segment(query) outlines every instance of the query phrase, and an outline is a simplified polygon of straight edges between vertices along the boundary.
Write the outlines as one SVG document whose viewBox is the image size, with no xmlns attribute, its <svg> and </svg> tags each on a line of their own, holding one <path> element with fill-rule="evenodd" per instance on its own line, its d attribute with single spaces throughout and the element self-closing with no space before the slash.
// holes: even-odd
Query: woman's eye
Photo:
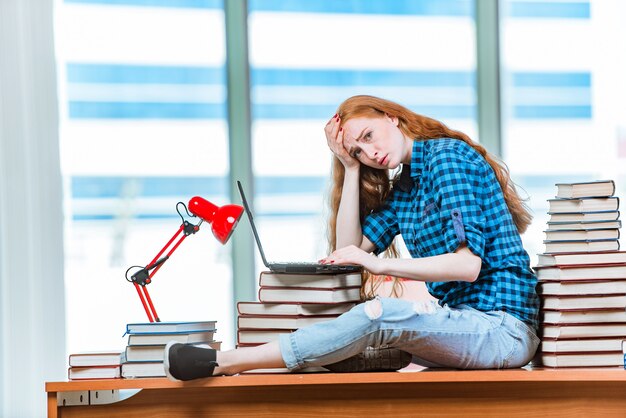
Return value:
<svg viewBox="0 0 626 418">
<path fill-rule="evenodd" d="M 365 134 L 364 137 L 365 140 L 370 140 L 371 138 L 371 132 L 369 132 Z"/>
<path fill-rule="evenodd" d="M 354 157 L 352 158 L 358 158 L 360 156 L 361 150 L 358 149 L 354 151 L 352 156 Z"/>
</svg>

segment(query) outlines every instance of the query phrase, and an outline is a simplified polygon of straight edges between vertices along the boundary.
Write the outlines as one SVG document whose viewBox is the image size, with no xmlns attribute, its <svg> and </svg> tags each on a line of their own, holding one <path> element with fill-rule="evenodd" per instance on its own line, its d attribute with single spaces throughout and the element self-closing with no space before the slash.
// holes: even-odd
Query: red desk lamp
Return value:
<svg viewBox="0 0 626 418">
<path fill-rule="evenodd" d="M 212 231 L 217 240 L 223 244 L 227 242 L 243 213 L 244 207 L 231 204 L 219 207 L 197 195 L 189 200 L 189 210 L 182 201 L 176 204 L 176 210 L 181 218 L 182 223 L 178 230 L 147 266 L 131 266 L 126 272 L 126 280 L 134 284 L 142 304 L 150 322 L 160 321 L 146 286 L 151 283 L 152 278 L 187 236 L 194 234 L 199 230 L 201 224 L 205 221 L 211 224 Z M 191 217 L 197 217 L 201 219 L 196 225 L 185 220 L 179 209 L 180 204 L 184 207 L 186 214 Z M 129 272 L 135 268 L 139 269 L 128 278 Z M 181 233 L 183 234 L 174 244 L 174 242 Z M 161 256 L 170 248 L 166 255 Z"/>
</svg>

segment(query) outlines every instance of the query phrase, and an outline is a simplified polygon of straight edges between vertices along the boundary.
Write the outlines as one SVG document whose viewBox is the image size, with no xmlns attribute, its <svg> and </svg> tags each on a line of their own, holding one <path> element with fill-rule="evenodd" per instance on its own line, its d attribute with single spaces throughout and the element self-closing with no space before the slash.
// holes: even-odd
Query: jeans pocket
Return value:
<svg viewBox="0 0 626 418">
<path fill-rule="evenodd" d="M 505 358 L 503 362 L 503 368 L 508 368 L 521 367 L 527 364 L 534 356 L 539 345 L 540 341 L 532 329 L 527 325 L 521 321 L 511 316 L 509 316 L 508 326 L 513 343 L 513 346 L 511 351 Z"/>
<path fill-rule="evenodd" d="M 530 326 L 523 322 L 518 320 L 515 325 L 523 332 L 528 336 L 535 345 L 539 345 L 540 341 L 540 340 L 536 333 Z"/>
</svg>

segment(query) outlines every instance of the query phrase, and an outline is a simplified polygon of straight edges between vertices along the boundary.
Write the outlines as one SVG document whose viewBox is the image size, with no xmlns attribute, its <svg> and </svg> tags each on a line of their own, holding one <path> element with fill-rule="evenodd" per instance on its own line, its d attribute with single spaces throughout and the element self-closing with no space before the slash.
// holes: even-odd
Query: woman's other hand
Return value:
<svg viewBox="0 0 626 418">
<path fill-rule="evenodd" d="M 360 248 L 354 245 L 350 245 L 339 249 L 333 252 L 326 258 L 319 260 L 320 263 L 325 264 L 354 264 L 363 266 L 365 269 L 374 274 L 382 274 L 382 260 L 374 255 L 366 252 Z"/>
<path fill-rule="evenodd" d="M 343 136 L 344 132 L 340 125 L 341 121 L 338 115 L 334 115 L 326 125 L 324 129 L 328 145 L 330 149 L 343 165 L 346 170 L 358 168 L 360 163 L 356 158 L 350 156 L 343 143 Z"/>
</svg>

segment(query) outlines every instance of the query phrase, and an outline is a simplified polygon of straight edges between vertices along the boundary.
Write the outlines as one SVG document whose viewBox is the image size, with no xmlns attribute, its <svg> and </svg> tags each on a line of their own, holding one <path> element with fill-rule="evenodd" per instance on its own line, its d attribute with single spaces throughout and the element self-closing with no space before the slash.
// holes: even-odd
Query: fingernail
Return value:
<svg viewBox="0 0 626 418">
<path fill-rule="evenodd" d="M 331 260 L 330 263 L 334 263 L 334 260 Z"/>
<path fill-rule="evenodd" d="M 339 115 L 337 114 L 336 114 L 332 117 L 335 118 Z"/>
<path fill-rule="evenodd" d="M 339 132 L 341 132 L 343 128 L 341 127 L 339 130 Z"/>
</svg>

